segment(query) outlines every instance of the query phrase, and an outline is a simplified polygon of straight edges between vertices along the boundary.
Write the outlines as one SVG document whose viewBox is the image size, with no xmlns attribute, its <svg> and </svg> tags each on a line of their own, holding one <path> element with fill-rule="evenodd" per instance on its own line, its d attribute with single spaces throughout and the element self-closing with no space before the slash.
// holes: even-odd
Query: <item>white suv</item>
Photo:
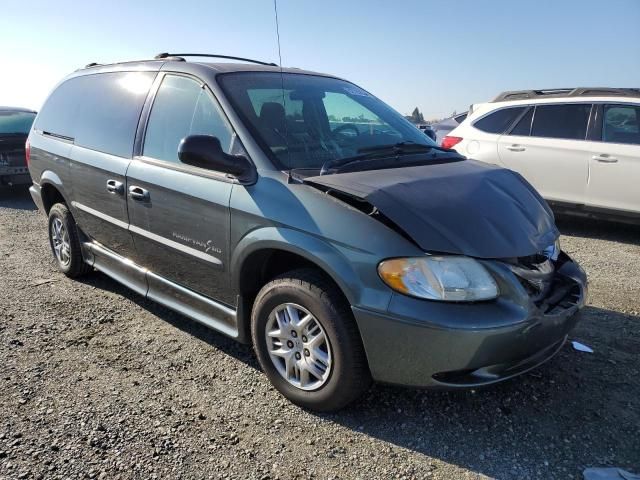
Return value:
<svg viewBox="0 0 640 480">
<path fill-rule="evenodd" d="M 533 90 L 501 93 L 493 102 L 474 105 L 466 120 L 446 136 L 441 146 L 455 149 L 461 154 L 480 161 L 497 164 L 519 172 L 557 209 L 586 214 L 604 214 L 620 220 L 640 221 L 640 89 L 590 88 L 575 89 Z"/>
</svg>

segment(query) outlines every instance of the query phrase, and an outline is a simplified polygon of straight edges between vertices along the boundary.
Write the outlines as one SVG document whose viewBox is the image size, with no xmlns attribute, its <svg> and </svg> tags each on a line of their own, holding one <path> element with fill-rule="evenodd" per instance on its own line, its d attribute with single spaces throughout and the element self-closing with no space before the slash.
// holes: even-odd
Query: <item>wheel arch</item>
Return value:
<svg viewBox="0 0 640 480">
<path fill-rule="evenodd" d="M 238 294 L 238 327 L 241 337 L 250 338 L 249 332 L 253 303 L 258 292 L 265 284 L 282 273 L 300 268 L 314 268 L 321 272 L 336 285 L 350 306 L 356 304 L 359 298 L 357 274 L 345 257 L 334 247 L 322 240 L 302 232 L 290 230 L 284 231 L 274 227 L 259 230 L 242 239 L 235 248 L 231 263 L 232 286 Z"/>
<path fill-rule="evenodd" d="M 45 214 L 48 215 L 51 208 L 55 203 L 65 203 L 69 209 L 72 209 L 64 193 L 63 183 L 57 174 L 49 170 L 42 173 L 40 181 L 40 191 Z"/>
</svg>

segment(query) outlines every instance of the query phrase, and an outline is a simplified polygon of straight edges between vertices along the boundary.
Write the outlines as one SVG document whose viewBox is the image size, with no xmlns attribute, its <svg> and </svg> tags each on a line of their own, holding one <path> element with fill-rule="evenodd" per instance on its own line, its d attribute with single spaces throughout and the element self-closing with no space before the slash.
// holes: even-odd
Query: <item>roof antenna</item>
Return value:
<svg viewBox="0 0 640 480">
<path fill-rule="evenodd" d="M 281 48 L 280 43 L 279 26 L 278 15 L 277 4 L 277 0 L 274 0 L 274 5 L 275 17 L 276 27 L 277 41 L 278 47 L 279 63 L 281 74 L 282 72 L 282 65 Z"/>
<path fill-rule="evenodd" d="M 285 142 L 289 143 L 288 142 L 287 130 L 286 113 L 286 103 L 284 87 L 284 79 L 282 63 L 281 50 L 280 38 L 279 31 L 279 24 L 277 4 L 277 0 L 273 0 L 274 6 L 276 29 L 277 40 L 278 48 L 279 64 L 281 79 L 281 87 L 283 107 L 285 110 L 285 119 L 284 126 L 285 130 L 284 135 Z M 287 167 L 289 167 L 287 171 L 288 181 L 291 181 L 290 164 L 290 155 L 289 148 L 287 148 L 287 155 L 288 161 Z"/>
</svg>

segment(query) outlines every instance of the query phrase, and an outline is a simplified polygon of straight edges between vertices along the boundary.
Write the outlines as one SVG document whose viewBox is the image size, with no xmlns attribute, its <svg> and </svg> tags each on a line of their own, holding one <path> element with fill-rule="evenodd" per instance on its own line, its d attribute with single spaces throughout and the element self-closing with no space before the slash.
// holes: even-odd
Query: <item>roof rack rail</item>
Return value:
<svg viewBox="0 0 640 480">
<path fill-rule="evenodd" d="M 627 96 L 640 98 L 640 88 L 621 88 L 599 87 L 579 87 L 577 88 L 566 88 L 548 89 L 530 90 L 508 91 L 503 92 L 493 99 L 492 102 L 497 102 L 514 100 L 529 99 L 548 97 L 569 97 L 592 96 Z"/>
<path fill-rule="evenodd" d="M 279 66 L 274 63 L 270 63 L 252 59 L 225 55 L 211 54 L 187 53 L 169 53 L 165 52 L 157 55 L 153 58 L 160 60 L 161 59 L 169 59 L 181 61 L 185 61 L 183 57 L 203 57 L 218 58 L 242 61 L 268 66 Z"/>
</svg>

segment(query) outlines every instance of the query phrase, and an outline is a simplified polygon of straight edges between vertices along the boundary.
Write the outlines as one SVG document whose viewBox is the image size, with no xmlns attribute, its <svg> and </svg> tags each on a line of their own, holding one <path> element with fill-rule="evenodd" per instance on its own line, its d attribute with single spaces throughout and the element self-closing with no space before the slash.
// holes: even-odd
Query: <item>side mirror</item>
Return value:
<svg viewBox="0 0 640 480">
<path fill-rule="evenodd" d="M 216 137 L 209 135 L 191 135 L 182 139 L 178 147 L 178 158 L 182 163 L 202 168 L 230 174 L 240 179 L 247 178 L 253 169 L 252 165 L 246 157 L 239 155 L 230 155 L 224 152 L 221 146 L 220 140 Z"/>
</svg>

